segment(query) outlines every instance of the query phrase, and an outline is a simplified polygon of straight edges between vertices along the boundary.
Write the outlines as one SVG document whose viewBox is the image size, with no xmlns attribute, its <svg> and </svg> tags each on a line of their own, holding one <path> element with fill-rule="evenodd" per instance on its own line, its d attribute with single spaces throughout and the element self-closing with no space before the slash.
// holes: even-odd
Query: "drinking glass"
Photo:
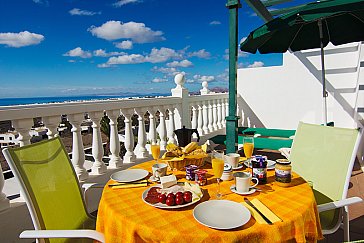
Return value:
<svg viewBox="0 0 364 243">
<path fill-rule="evenodd" d="M 246 159 L 247 158 L 248 165 L 250 168 L 251 164 L 251 158 L 253 153 L 254 147 L 254 138 L 252 137 L 244 137 L 243 140 L 243 148 Z"/>
<path fill-rule="evenodd" d="M 151 144 L 151 151 L 153 159 L 157 161 L 155 162 L 158 162 L 158 159 L 160 155 L 160 146 L 157 142 L 156 144 Z"/>
<path fill-rule="evenodd" d="M 215 150 L 213 151 L 212 152 L 212 166 L 213 172 L 215 177 L 217 177 L 217 190 L 216 197 L 217 199 L 221 199 L 222 195 L 220 191 L 220 179 L 223 173 L 224 167 L 224 152 L 221 150 Z"/>
</svg>

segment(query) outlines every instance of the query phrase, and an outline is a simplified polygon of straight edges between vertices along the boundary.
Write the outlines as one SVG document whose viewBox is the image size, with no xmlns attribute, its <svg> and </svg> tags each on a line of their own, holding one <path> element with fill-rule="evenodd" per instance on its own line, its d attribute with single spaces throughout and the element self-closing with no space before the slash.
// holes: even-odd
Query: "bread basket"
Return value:
<svg viewBox="0 0 364 243">
<path fill-rule="evenodd" d="M 207 155 L 198 155 L 196 156 L 186 156 L 184 157 L 167 160 L 163 160 L 161 161 L 166 162 L 171 170 L 185 170 L 185 167 L 189 165 L 195 165 L 199 167 L 203 166 L 206 158 L 209 156 Z"/>
</svg>

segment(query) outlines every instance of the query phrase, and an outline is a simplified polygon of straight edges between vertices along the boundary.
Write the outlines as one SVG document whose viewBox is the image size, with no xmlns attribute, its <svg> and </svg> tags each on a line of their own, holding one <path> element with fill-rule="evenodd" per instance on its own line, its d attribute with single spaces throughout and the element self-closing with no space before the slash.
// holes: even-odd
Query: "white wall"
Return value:
<svg viewBox="0 0 364 243">
<path fill-rule="evenodd" d="M 263 127 L 289 129 L 295 129 L 299 121 L 319 124 L 323 123 L 323 106 L 321 76 L 321 72 L 320 53 L 319 49 L 316 49 L 307 51 L 294 53 L 288 53 L 283 54 L 283 66 L 238 69 L 238 93 L 244 100 L 237 101 L 248 105 L 250 109 L 244 115 L 245 119 L 247 115 L 252 122 L 252 126 Z M 355 111 L 358 93 L 357 88 L 358 86 L 360 59 L 361 44 L 356 43 L 337 46 L 330 45 L 325 48 L 325 60 L 327 87 L 329 94 L 327 99 L 328 111 L 328 121 L 334 121 L 336 126 L 345 127 L 356 127 L 355 116 Z"/>
</svg>

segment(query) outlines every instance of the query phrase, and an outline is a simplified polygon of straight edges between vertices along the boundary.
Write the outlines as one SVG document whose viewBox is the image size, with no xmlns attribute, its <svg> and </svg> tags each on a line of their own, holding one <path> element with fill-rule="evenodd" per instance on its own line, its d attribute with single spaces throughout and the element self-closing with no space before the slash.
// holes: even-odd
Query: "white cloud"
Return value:
<svg viewBox="0 0 364 243">
<path fill-rule="evenodd" d="M 116 7 L 120 7 L 127 4 L 134 3 L 143 2 L 139 0 L 120 0 L 116 2 L 112 5 Z"/>
<path fill-rule="evenodd" d="M 169 80 L 165 78 L 157 78 L 157 77 L 153 79 L 152 82 L 155 83 L 161 83 L 166 82 Z"/>
<path fill-rule="evenodd" d="M 106 51 L 102 49 L 97 49 L 99 50 L 95 50 L 93 53 L 94 56 L 105 57 L 116 56 L 120 55 L 124 55 L 127 53 L 123 52 L 106 52 Z"/>
<path fill-rule="evenodd" d="M 188 57 L 189 56 L 191 57 L 195 56 L 200 58 L 207 59 L 211 57 L 211 53 L 206 51 L 205 49 L 201 49 L 201 50 L 189 53 Z"/>
<path fill-rule="evenodd" d="M 154 66 L 151 70 L 155 72 L 160 72 L 166 74 L 168 76 L 174 76 L 179 73 L 185 73 L 183 72 L 182 72 L 176 68 L 174 67 L 160 67 Z"/>
<path fill-rule="evenodd" d="M 200 75 L 198 74 L 193 76 L 194 80 L 195 80 L 199 82 L 205 82 L 203 81 L 211 82 L 215 80 L 215 77 L 210 75 L 211 76 L 204 75 Z"/>
<path fill-rule="evenodd" d="M 86 10 L 82 10 L 78 8 L 74 8 L 68 12 L 72 15 L 92 16 L 97 14 L 101 14 L 101 12 L 94 12 Z"/>
<path fill-rule="evenodd" d="M 104 64 L 98 64 L 97 67 L 102 68 L 106 68 L 113 67 L 113 66 L 106 63 L 102 63 Z"/>
<path fill-rule="evenodd" d="M 186 60 L 183 60 L 179 62 L 180 61 L 175 61 L 168 63 L 167 64 L 168 67 L 189 67 L 193 66 L 192 62 L 189 62 L 191 61 L 184 59 Z"/>
<path fill-rule="evenodd" d="M 250 54 L 249 53 L 241 51 L 240 50 L 239 48 L 238 51 L 238 58 L 242 57 L 246 57 Z M 229 49 L 225 49 L 225 53 L 223 57 L 225 60 L 229 60 Z"/>
<path fill-rule="evenodd" d="M 167 48 L 163 47 L 159 49 L 155 48 L 152 49 L 150 54 L 145 58 L 146 62 L 156 63 L 165 62 L 173 58 L 182 58 L 182 56 L 174 50 L 169 48 Z"/>
<path fill-rule="evenodd" d="M 0 44 L 4 44 L 10 47 L 22 47 L 32 45 L 36 45 L 43 41 L 44 40 L 44 36 L 39 34 L 31 33 L 27 31 L 22 31 L 24 32 L 14 33 L 9 33 L 11 32 L 4 33 L 0 33 Z"/>
<path fill-rule="evenodd" d="M 127 64 L 136 64 L 145 62 L 145 58 L 143 55 L 137 54 L 133 54 L 129 55 L 123 55 L 116 57 L 111 57 L 107 62 L 108 65 Z"/>
<path fill-rule="evenodd" d="M 109 40 L 126 39 L 131 39 L 137 43 L 147 43 L 166 40 L 163 36 L 163 31 L 154 31 L 148 27 L 146 27 L 144 23 L 140 23 L 132 22 L 123 23 L 120 21 L 109 21 L 99 26 L 101 27 L 92 26 L 88 29 L 93 35 L 103 39 Z"/>
<path fill-rule="evenodd" d="M 76 48 L 75 48 L 71 50 L 64 54 L 62 55 L 65 56 L 76 57 L 87 58 L 91 58 L 92 56 L 92 55 L 89 51 L 85 51 L 81 49 L 83 48 L 78 47 Z"/>
<path fill-rule="evenodd" d="M 222 22 L 218 21 L 215 20 L 209 23 L 211 25 L 221 25 L 221 23 Z"/>
<path fill-rule="evenodd" d="M 254 63 L 247 66 L 249 68 L 263 67 L 264 65 L 264 63 L 260 61 L 254 61 Z"/>
<path fill-rule="evenodd" d="M 117 43 L 115 43 L 115 47 L 116 47 L 120 49 L 132 49 L 133 47 L 133 42 L 129 40 L 127 40 Z"/>
<path fill-rule="evenodd" d="M 48 0 L 33 0 L 33 2 L 37 4 L 49 6 L 49 4 Z"/>
</svg>

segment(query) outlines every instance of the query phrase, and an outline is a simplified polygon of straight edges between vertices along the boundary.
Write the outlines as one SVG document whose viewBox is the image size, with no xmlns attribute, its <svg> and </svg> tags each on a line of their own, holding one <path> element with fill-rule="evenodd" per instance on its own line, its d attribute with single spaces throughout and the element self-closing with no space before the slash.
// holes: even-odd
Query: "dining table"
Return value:
<svg viewBox="0 0 364 243">
<path fill-rule="evenodd" d="M 323 238 L 316 204 L 312 189 L 308 183 L 296 173 L 292 173 L 292 181 L 288 187 L 282 187 L 275 183 L 274 169 L 267 171 L 267 183 L 256 187 L 257 191 L 249 195 L 239 195 L 231 191 L 230 187 L 235 184 L 234 180 L 222 181 L 221 185 L 222 199 L 242 203 L 246 197 L 250 200 L 256 198 L 282 220 L 271 225 L 260 223 L 252 216 L 247 223 L 236 228 L 222 230 L 211 228 L 201 224 L 194 218 L 193 211 L 196 206 L 209 200 L 214 200 L 217 188 L 216 178 L 209 163 L 205 163 L 204 168 L 207 172 L 207 184 L 201 187 L 203 194 L 202 198 L 194 204 L 184 207 L 173 209 L 161 209 L 148 204 L 142 199 L 143 192 L 152 186 L 156 187 L 157 183 L 152 183 L 145 187 L 127 188 L 114 189 L 108 185 L 116 182 L 111 179 L 104 188 L 98 210 L 96 230 L 105 234 L 106 242 L 114 243 L 121 242 L 163 242 L 167 243 L 178 242 L 273 242 L 315 242 Z M 148 171 L 151 177 L 152 166 L 156 161 L 148 161 L 131 167 L 131 169 L 143 169 Z M 186 181 L 186 171 L 168 170 L 167 174 L 174 174 L 180 183 Z M 238 171 L 245 171 L 250 169 L 245 166 Z"/>
</svg>

